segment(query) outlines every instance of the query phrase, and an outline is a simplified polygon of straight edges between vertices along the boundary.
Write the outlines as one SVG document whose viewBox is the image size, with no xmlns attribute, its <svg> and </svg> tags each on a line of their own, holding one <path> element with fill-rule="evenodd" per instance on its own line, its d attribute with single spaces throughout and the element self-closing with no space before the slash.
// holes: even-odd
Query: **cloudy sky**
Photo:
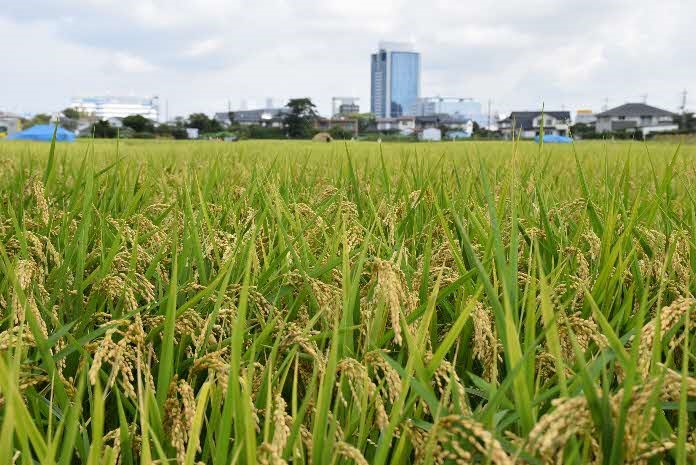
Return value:
<svg viewBox="0 0 696 465">
<path fill-rule="evenodd" d="M 66 107 L 73 95 L 157 95 L 168 102 L 169 117 L 197 111 L 225 111 L 229 102 L 234 110 L 246 99 L 248 106 L 263 105 L 269 96 L 280 102 L 290 97 L 311 96 L 324 114 L 330 110 L 331 95 L 359 96 L 364 110 L 369 110 L 369 56 L 380 40 L 413 41 L 422 55 L 422 94 L 473 97 L 484 103 L 491 98 L 495 110 L 535 109 L 545 102 L 546 109 L 602 108 L 607 97 L 609 106 L 640 100 L 675 111 L 679 105 L 683 88 L 691 91 L 689 108 L 696 108 L 696 42 L 692 23 L 696 15 L 696 0 L 503 0 L 489 1 L 433 0 L 425 1 L 387 0 L 6 0 L 0 8 L 0 109 L 22 112 L 54 111 Z"/>
</svg>

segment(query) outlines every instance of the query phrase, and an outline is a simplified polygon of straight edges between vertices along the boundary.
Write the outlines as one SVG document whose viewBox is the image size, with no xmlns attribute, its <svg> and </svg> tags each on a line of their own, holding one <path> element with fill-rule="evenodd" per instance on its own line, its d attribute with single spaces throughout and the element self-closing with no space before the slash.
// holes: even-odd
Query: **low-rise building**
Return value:
<svg viewBox="0 0 696 465">
<path fill-rule="evenodd" d="M 566 111 L 514 111 L 507 117 L 499 122 L 499 128 L 502 134 L 506 138 L 510 138 L 519 133 L 521 138 L 526 139 L 532 139 L 540 134 L 543 120 L 543 125 L 544 133 L 554 135 L 567 136 L 571 122 L 570 112 Z"/>
<path fill-rule="evenodd" d="M 429 97 L 419 98 L 415 104 L 411 107 L 411 113 L 418 117 L 423 117 L 443 115 L 462 120 L 472 120 L 483 126 L 487 125 L 489 119 L 482 112 L 481 104 L 477 101 L 471 98 L 457 97 Z"/>
<path fill-rule="evenodd" d="M 594 126 L 597 120 L 597 118 L 593 111 L 589 109 L 579 109 L 576 113 L 575 124 L 584 124 L 588 126 Z"/>
<path fill-rule="evenodd" d="M 156 96 L 152 97 L 112 96 L 96 96 L 92 97 L 73 97 L 70 107 L 82 113 L 106 120 L 113 117 L 123 118 L 128 116 L 139 115 L 154 121 L 159 120 L 159 98 Z"/>
<path fill-rule="evenodd" d="M 432 127 L 421 130 L 418 135 L 419 140 L 426 141 L 441 141 L 442 137 L 442 131 L 437 128 Z"/>
<path fill-rule="evenodd" d="M 282 128 L 285 116 L 290 111 L 285 107 L 283 108 L 268 108 L 249 110 L 242 110 L 230 112 L 219 112 L 215 114 L 214 119 L 223 124 L 228 125 L 232 122 L 242 125 L 250 126 L 255 125 L 265 127 Z"/>
<path fill-rule="evenodd" d="M 0 138 L 8 137 L 20 131 L 21 131 L 21 120 L 20 116 L 12 113 L 0 112 Z"/>
<path fill-rule="evenodd" d="M 324 118 L 320 117 L 315 120 L 315 129 L 322 131 L 327 131 L 334 127 L 339 127 L 344 130 L 350 132 L 357 134 L 358 128 L 358 120 L 354 118 L 347 118 L 343 117 L 333 118 Z"/>
<path fill-rule="evenodd" d="M 450 131 L 463 131 L 473 133 L 474 123 L 471 119 L 455 115 L 437 114 L 438 115 L 422 116 L 416 117 L 416 129 L 437 128 L 444 128 Z"/>
<path fill-rule="evenodd" d="M 640 132 L 645 136 L 651 133 L 662 132 L 676 131 L 679 127 L 675 120 L 677 115 L 671 112 L 642 103 L 627 103 L 618 107 L 597 114 L 596 130 L 598 133 L 617 132 Z"/>
<path fill-rule="evenodd" d="M 377 118 L 375 121 L 377 131 L 397 131 L 405 135 L 413 133 L 416 129 L 416 118 L 412 116 L 400 116 L 402 117 L 388 118 Z"/>
<path fill-rule="evenodd" d="M 340 116 L 344 116 L 359 113 L 360 109 L 358 102 L 360 98 L 354 97 L 332 97 L 332 117 Z"/>
</svg>

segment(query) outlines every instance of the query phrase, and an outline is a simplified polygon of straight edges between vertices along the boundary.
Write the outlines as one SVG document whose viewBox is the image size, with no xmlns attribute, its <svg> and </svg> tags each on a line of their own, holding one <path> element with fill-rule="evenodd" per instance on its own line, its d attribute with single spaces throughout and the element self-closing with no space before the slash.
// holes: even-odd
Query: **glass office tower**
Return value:
<svg viewBox="0 0 696 465">
<path fill-rule="evenodd" d="M 379 46 L 379 51 L 371 56 L 371 112 L 380 118 L 391 117 L 397 117 L 411 114 L 420 94 L 420 73 L 421 69 L 420 54 L 414 51 L 412 45 L 408 44 L 381 42 Z"/>
</svg>

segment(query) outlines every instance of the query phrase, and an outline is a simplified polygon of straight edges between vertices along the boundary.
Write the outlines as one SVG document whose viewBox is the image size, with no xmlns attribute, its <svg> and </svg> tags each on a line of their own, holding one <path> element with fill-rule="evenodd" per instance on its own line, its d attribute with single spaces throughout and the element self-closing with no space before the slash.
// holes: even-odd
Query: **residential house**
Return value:
<svg viewBox="0 0 696 465">
<path fill-rule="evenodd" d="M 256 125 L 264 127 L 282 128 L 285 115 L 290 111 L 286 108 L 262 108 L 264 109 L 244 110 L 229 112 L 219 112 L 215 114 L 214 119 L 225 125 L 229 125 L 231 122 L 230 113 L 235 123 L 247 126 Z"/>
<path fill-rule="evenodd" d="M 399 116 L 401 117 L 387 118 L 377 118 L 375 122 L 377 131 L 397 131 L 404 135 L 408 135 L 414 133 L 416 129 L 416 118 L 412 116 Z"/>
<path fill-rule="evenodd" d="M 442 137 L 442 131 L 438 128 L 432 127 L 424 129 L 420 132 L 418 136 L 419 140 L 424 141 L 441 141 Z"/>
<path fill-rule="evenodd" d="M 327 131 L 334 127 L 339 127 L 344 130 L 350 132 L 357 134 L 358 128 L 358 120 L 354 118 L 348 118 L 344 117 L 336 118 L 326 118 L 320 117 L 315 120 L 315 129 L 322 131 Z"/>
<path fill-rule="evenodd" d="M 544 133 L 554 135 L 567 136 L 571 122 L 570 112 L 566 111 L 514 111 L 507 117 L 499 122 L 499 129 L 505 138 L 512 138 L 513 134 L 517 137 L 519 132 L 521 138 L 526 139 L 532 139 L 540 134 L 543 120 Z"/>
<path fill-rule="evenodd" d="M 579 109 L 576 113 L 575 124 L 583 124 L 589 126 L 594 126 L 597 120 L 597 116 L 589 109 Z"/>
<path fill-rule="evenodd" d="M 11 113 L 0 112 L 0 139 L 14 134 L 17 132 L 21 131 L 21 120 L 20 116 L 15 114 Z"/>
<path fill-rule="evenodd" d="M 627 103 L 618 107 L 597 114 L 596 130 L 598 133 L 617 132 L 635 132 L 640 131 L 644 137 L 650 133 L 676 131 L 679 125 L 674 122 L 677 115 L 668 111 L 641 103 Z"/>
</svg>

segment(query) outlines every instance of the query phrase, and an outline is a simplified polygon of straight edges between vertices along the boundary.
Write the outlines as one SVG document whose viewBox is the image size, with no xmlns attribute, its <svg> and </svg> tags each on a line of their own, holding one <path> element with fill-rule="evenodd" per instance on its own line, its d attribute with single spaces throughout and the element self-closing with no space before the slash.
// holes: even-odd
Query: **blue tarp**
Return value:
<svg viewBox="0 0 696 465">
<path fill-rule="evenodd" d="M 543 140 L 544 143 L 571 143 L 573 142 L 572 138 L 564 136 L 548 134 L 545 134 Z M 540 138 L 539 136 L 535 136 L 535 140 L 538 144 Z"/>
<path fill-rule="evenodd" d="M 55 126 L 51 125 L 36 125 L 17 133 L 13 134 L 6 139 L 11 140 L 21 140 L 42 141 L 46 141 L 50 142 L 52 140 Z M 63 142 L 72 142 L 76 139 L 74 133 L 59 126 L 56 133 L 56 141 Z"/>
</svg>

